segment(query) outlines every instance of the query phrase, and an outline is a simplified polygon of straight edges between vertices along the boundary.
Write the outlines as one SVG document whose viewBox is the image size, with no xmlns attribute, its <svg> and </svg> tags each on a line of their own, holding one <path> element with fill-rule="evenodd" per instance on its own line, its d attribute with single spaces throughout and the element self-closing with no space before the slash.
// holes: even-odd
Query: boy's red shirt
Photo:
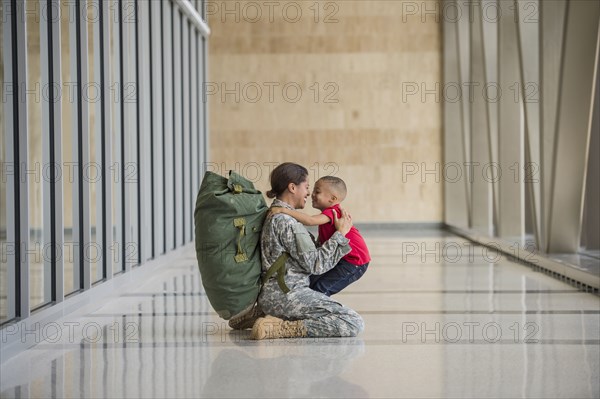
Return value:
<svg viewBox="0 0 600 399">
<path fill-rule="evenodd" d="M 357 229 L 353 225 L 346 236 L 350 240 L 349 244 L 352 249 L 350 253 L 341 258 L 352 264 L 359 266 L 370 262 L 371 258 L 366 244 L 363 238 Z M 319 225 L 318 231 L 319 233 L 319 240 L 321 244 L 328 240 L 336 231 L 334 223 L 333 211 L 337 212 L 338 218 L 341 217 L 341 213 L 339 203 L 322 211 L 323 214 L 330 218 L 330 223 Z"/>
</svg>

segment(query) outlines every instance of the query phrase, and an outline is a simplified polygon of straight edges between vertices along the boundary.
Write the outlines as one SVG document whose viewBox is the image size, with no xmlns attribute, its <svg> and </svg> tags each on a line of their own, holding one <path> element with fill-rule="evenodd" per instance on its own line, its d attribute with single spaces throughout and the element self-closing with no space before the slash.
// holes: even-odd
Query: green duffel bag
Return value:
<svg viewBox="0 0 600 399">
<path fill-rule="evenodd" d="M 195 226 L 195 243 L 197 258 L 203 285 L 210 303 L 220 317 L 227 320 L 252 308 L 256 301 L 261 287 L 261 270 L 260 239 L 262 227 L 268 208 L 261 192 L 256 190 L 252 182 L 230 170 L 229 179 L 208 170 L 204 176 L 196 201 L 194 216 Z"/>
</svg>

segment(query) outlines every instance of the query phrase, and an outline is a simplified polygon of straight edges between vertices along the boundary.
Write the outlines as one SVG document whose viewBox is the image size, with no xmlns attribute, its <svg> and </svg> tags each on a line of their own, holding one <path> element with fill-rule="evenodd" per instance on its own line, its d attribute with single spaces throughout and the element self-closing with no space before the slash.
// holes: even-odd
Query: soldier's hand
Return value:
<svg viewBox="0 0 600 399">
<path fill-rule="evenodd" d="M 338 219 L 337 212 L 333 212 L 334 220 L 335 229 L 345 236 L 349 232 L 352 226 L 352 221 L 351 217 L 345 209 L 340 207 L 341 215 Z"/>
</svg>

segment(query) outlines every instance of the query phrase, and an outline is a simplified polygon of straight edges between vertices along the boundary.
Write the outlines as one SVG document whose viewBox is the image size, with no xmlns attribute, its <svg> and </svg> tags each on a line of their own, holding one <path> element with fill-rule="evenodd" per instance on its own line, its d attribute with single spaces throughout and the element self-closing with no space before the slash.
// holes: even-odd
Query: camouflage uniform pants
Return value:
<svg viewBox="0 0 600 399">
<path fill-rule="evenodd" d="M 286 294 L 281 291 L 273 278 L 263 288 L 258 300 L 259 305 L 266 314 L 287 320 L 303 320 L 309 337 L 353 337 L 359 334 L 364 328 L 364 323 L 362 318 L 358 313 L 323 294 L 306 287 L 296 287 Z"/>
</svg>

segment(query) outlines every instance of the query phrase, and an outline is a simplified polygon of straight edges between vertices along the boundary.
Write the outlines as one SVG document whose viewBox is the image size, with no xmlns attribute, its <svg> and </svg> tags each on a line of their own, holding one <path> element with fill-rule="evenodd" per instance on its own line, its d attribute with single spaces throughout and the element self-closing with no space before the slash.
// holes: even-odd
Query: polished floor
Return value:
<svg viewBox="0 0 600 399">
<path fill-rule="evenodd" d="M 537 397 L 599 398 L 600 394 L 600 296 L 582 292 L 558 280 L 444 232 L 429 231 L 397 232 L 366 232 L 365 237 L 374 258 L 365 277 L 336 296 L 339 301 L 357 310 L 365 319 L 366 329 L 359 337 L 350 339 L 291 339 L 256 342 L 248 340 L 248 332 L 233 332 L 211 309 L 201 287 L 192 244 L 179 251 L 150 279 L 138 282 L 99 309 L 80 318 L 57 320 L 55 331 L 48 328 L 45 341 L 1 364 L 0 398 L 56 397 L 61 398 L 100 397 L 123 398 L 152 397 L 248 397 L 252 398 L 293 397 L 383 398 L 446 397 L 498 398 Z"/>
</svg>

